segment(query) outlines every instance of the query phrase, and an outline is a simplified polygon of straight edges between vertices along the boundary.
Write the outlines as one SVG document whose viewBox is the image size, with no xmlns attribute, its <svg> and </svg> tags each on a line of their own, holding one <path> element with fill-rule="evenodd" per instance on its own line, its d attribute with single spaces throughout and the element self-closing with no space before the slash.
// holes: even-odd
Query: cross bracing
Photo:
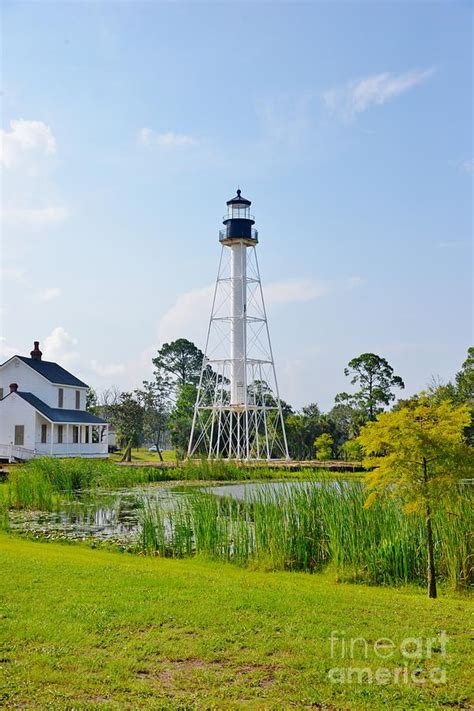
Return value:
<svg viewBox="0 0 474 711">
<path fill-rule="evenodd" d="M 211 459 L 217 458 L 251 460 L 289 459 L 282 412 L 255 245 L 235 241 L 230 245 L 223 244 L 214 294 L 204 358 L 198 390 L 188 451 L 188 456 L 206 456 Z"/>
</svg>

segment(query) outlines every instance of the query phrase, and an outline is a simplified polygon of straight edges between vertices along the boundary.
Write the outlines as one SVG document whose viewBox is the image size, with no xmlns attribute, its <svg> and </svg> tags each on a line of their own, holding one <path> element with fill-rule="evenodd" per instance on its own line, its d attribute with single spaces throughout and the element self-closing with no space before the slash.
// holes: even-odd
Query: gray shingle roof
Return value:
<svg viewBox="0 0 474 711">
<path fill-rule="evenodd" d="M 19 355 L 15 356 L 51 382 L 56 384 L 80 387 L 88 387 L 88 385 L 80 380 L 56 363 L 47 361 L 30 358 Z"/>
<path fill-rule="evenodd" d="M 106 424 L 106 421 L 86 411 L 80 410 L 74 410 L 58 408 L 52 408 L 45 403 L 36 396 L 29 392 L 18 391 L 15 393 L 31 405 L 49 420 L 53 422 L 68 423 L 91 424 Z"/>
</svg>

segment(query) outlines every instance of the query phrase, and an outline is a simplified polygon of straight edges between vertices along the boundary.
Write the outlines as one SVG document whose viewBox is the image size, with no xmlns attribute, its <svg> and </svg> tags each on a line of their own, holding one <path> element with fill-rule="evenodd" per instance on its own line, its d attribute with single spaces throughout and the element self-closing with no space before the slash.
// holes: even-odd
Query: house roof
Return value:
<svg viewBox="0 0 474 711">
<path fill-rule="evenodd" d="M 16 355 L 20 360 L 51 382 L 56 384 L 73 386 L 78 387 L 88 387 L 88 385 L 70 373 L 58 364 L 57 363 Z"/>
<path fill-rule="evenodd" d="M 58 408 L 52 408 L 45 403 L 35 395 L 29 392 L 18 391 L 15 393 L 31 405 L 46 418 L 52 422 L 66 423 L 91 424 L 107 424 L 106 421 L 86 411 L 80 410 L 74 410 Z"/>
</svg>

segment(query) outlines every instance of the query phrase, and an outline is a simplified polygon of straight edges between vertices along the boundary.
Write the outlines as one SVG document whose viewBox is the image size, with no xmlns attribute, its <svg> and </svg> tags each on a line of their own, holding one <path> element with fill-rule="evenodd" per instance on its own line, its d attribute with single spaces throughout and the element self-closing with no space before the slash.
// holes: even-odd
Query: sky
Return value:
<svg viewBox="0 0 474 711">
<path fill-rule="evenodd" d="M 352 389 L 343 368 L 356 355 L 372 351 L 386 358 L 406 383 L 405 395 L 422 390 L 433 377 L 448 381 L 459 368 L 473 339 L 472 298 L 472 6 L 470 2 L 14 2 L 3 2 L 2 59 L 2 209 L 0 358 L 29 353 L 34 339 L 40 341 L 45 359 L 56 360 L 99 391 L 113 385 L 132 390 L 152 375 L 151 359 L 162 343 L 184 336 L 204 348 L 220 248 L 217 237 L 226 203 L 238 186 L 251 201 L 259 234 L 258 254 L 281 396 L 297 408 L 313 401 L 328 410 L 337 392 Z"/>
</svg>

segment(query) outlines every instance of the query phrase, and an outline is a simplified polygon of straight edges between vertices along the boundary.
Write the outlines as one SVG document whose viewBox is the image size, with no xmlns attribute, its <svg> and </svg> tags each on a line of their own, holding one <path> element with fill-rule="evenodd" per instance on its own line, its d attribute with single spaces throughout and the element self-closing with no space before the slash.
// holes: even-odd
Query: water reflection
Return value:
<svg viewBox="0 0 474 711">
<path fill-rule="evenodd" d="M 174 501 L 183 495 L 181 492 L 155 486 L 151 487 L 127 489 L 113 491 L 81 492 L 77 500 L 61 504 L 61 510 L 50 512 L 28 511 L 10 511 L 10 529 L 20 532 L 26 532 L 43 537 L 54 538 L 65 538 L 73 540 L 95 539 L 126 543 L 133 539 L 139 528 L 140 522 L 140 514 L 146 501 L 159 501 L 163 509 L 172 506 Z"/>
<path fill-rule="evenodd" d="M 94 539 L 127 545 L 135 539 L 140 527 L 141 512 L 146 503 L 159 502 L 161 509 L 165 511 L 174 508 L 181 497 L 186 497 L 196 487 L 184 486 L 172 488 L 157 484 L 144 487 L 137 487 L 130 489 L 88 491 L 80 492 L 75 500 L 68 503 L 62 503 L 60 510 L 52 512 L 26 511 L 11 511 L 9 517 L 11 530 L 32 534 L 39 537 L 78 540 Z M 200 484 L 197 488 L 202 491 L 210 492 L 218 496 L 229 496 L 237 500 L 252 500 L 263 490 L 274 491 L 276 496 L 285 490 L 297 489 L 308 485 L 309 481 L 250 482 L 204 486 Z M 335 481 L 331 483 L 336 487 L 340 487 L 342 483 Z M 322 482 L 312 481 L 313 486 L 320 486 Z M 356 482 L 347 482 L 350 486 Z"/>
<path fill-rule="evenodd" d="M 282 481 L 260 482 L 245 482 L 233 484 L 227 484 L 219 486 L 211 486 L 206 488 L 207 491 L 218 496 L 229 496 L 240 501 L 251 501 L 257 498 L 262 491 L 274 493 L 275 497 L 282 493 L 294 491 L 305 488 L 310 484 L 316 487 L 320 487 L 323 485 L 322 481 Z M 344 485 L 360 485 L 359 482 L 355 482 L 349 480 L 343 483 L 337 480 L 331 480 L 325 483 L 325 486 L 330 485 L 339 490 Z"/>
</svg>

